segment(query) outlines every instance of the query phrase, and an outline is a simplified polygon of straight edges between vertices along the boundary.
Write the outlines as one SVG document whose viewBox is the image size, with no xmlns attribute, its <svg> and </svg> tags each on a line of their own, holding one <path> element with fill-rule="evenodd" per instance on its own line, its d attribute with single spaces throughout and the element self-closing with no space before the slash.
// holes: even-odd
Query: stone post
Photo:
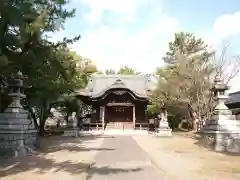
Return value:
<svg viewBox="0 0 240 180">
<path fill-rule="evenodd" d="M 231 114 L 233 113 L 226 107 L 225 102 L 228 98 L 228 97 L 225 93 L 225 92 L 228 88 L 223 82 L 221 77 L 219 73 L 218 73 L 214 80 L 214 84 L 211 90 L 213 91 L 215 98 L 217 104 L 214 110 L 213 114 L 211 118 L 207 120 L 200 131 L 201 137 L 202 135 L 202 140 L 207 141 L 212 138 L 211 144 L 215 151 L 222 152 L 229 152 L 233 153 L 235 152 L 239 153 L 240 151 L 240 121 L 236 120 L 235 116 Z M 209 142 L 205 142 L 203 143 L 209 144 Z"/>
<path fill-rule="evenodd" d="M 136 118 L 136 109 L 134 105 L 133 107 L 133 130 L 135 130 Z"/>
<path fill-rule="evenodd" d="M 10 90 L 9 96 L 12 97 L 12 101 L 4 113 L 0 115 L 0 150 L 0 154 L 4 154 L 12 156 L 12 155 L 17 156 L 25 156 L 28 152 L 32 151 L 38 147 L 39 147 L 38 140 L 38 134 L 33 122 L 29 117 L 29 112 L 23 109 L 21 103 L 21 99 L 25 98 L 23 91 L 24 90 L 23 83 L 24 78 L 21 72 L 19 71 L 14 78 L 14 83 L 9 83 L 9 92 Z"/>
</svg>

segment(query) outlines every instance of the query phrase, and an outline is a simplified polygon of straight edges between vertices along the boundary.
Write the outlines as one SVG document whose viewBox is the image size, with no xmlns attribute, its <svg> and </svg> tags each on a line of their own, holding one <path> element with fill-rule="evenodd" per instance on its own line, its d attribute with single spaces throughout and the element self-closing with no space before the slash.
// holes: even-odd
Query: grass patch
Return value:
<svg viewBox="0 0 240 180">
<path fill-rule="evenodd" d="M 240 173 L 240 167 L 235 167 L 233 168 L 232 169 L 232 173 Z"/>
</svg>

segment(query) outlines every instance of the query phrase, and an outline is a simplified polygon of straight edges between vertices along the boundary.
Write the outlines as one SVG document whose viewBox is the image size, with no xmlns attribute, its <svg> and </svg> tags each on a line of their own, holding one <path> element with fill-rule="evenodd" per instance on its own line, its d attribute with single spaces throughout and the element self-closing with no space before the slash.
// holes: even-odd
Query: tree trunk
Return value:
<svg viewBox="0 0 240 180">
<path fill-rule="evenodd" d="M 41 107 L 40 110 L 40 115 L 39 130 L 39 134 L 40 136 L 44 136 L 45 130 L 45 123 L 46 121 L 44 117 L 44 107 Z"/>
<path fill-rule="evenodd" d="M 32 107 L 28 107 L 30 106 L 27 107 L 32 117 L 35 127 L 39 130 L 40 127 L 39 126 L 37 122 L 37 118 L 35 113 L 33 111 Z"/>
<path fill-rule="evenodd" d="M 68 120 L 69 118 L 70 112 L 67 112 L 65 118 L 66 124 L 68 124 Z"/>
<path fill-rule="evenodd" d="M 50 107 L 46 106 L 48 105 L 46 101 L 44 100 L 42 104 L 40 118 L 39 133 L 40 136 L 44 136 L 45 132 L 45 124 L 48 117 L 48 115 L 50 111 Z"/>
<path fill-rule="evenodd" d="M 195 112 L 194 111 L 190 104 L 188 106 L 189 115 L 191 120 L 190 125 L 191 125 L 188 130 L 189 131 L 191 127 L 191 130 L 196 131 L 197 131 L 197 116 L 196 118 L 197 113 Z"/>
</svg>

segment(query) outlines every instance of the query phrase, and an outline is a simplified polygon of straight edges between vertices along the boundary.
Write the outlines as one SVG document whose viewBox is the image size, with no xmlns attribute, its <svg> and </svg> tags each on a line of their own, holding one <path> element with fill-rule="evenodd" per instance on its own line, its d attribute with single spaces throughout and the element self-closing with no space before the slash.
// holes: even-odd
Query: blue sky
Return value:
<svg viewBox="0 0 240 180">
<path fill-rule="evenodd" d="M 202 38 L 210 45 L 210 49 L 217 49 L 219 52 L 224 44 L 230 44 L 229 52 L 234 55 L 240 52 L 239 44 L 240 36 L 240 0 L 212 0 L 210 1 L 204 0 L 199 1 L 189 0 L 94 0 L 73 0 L 66 8 L 76 8 L 76 17 L 67 21 L 64 29 L 58 33 L 54 34 L 53 39 L 56 40 L 65 36 L 71 37 L 81 33 L 82 39 L 71 47 L 84 57 L 92 59 L 100 70 L 111 68 L 117 69 L 121 66 L 126 65 L 133 67 L 142 72 L 149 73 L 154 71 L 156 67 L 163 65 L 161 58 L 168 48 L 168 42 L 172 40 L 175 32 L 184 31 L 191 32 Z"/>
<path fill-rule="evenodd" d="M 191 31 L 196 31 L 203 28 L 210 31 L 212 26 L 218 17 L 224 14 L 230 14 L 240 10 L 240 1 L 236 0 L 210 0 L 212 1 L 204 0 L 197 1 L 191 0 L 185 0 L 181 1 L 173 0 L 165 0 L 165 8 L 164 8 L 168 14 L 180 20 L 182 25 L 187 28 Z"/>
</svg>

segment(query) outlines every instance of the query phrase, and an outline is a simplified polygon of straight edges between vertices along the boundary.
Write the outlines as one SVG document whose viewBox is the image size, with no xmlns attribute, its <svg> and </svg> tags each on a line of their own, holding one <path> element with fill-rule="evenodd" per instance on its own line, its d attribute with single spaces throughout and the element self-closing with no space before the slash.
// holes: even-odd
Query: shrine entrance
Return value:
<svg viewBox="0 0 240 180">
<path fill-rule="evenodd" d="M 133 107 L 131 106 L 106 106 L 105 113 L 105 117 L 106 123 L 113 122 L 133 122 Z"/>
</svg>

